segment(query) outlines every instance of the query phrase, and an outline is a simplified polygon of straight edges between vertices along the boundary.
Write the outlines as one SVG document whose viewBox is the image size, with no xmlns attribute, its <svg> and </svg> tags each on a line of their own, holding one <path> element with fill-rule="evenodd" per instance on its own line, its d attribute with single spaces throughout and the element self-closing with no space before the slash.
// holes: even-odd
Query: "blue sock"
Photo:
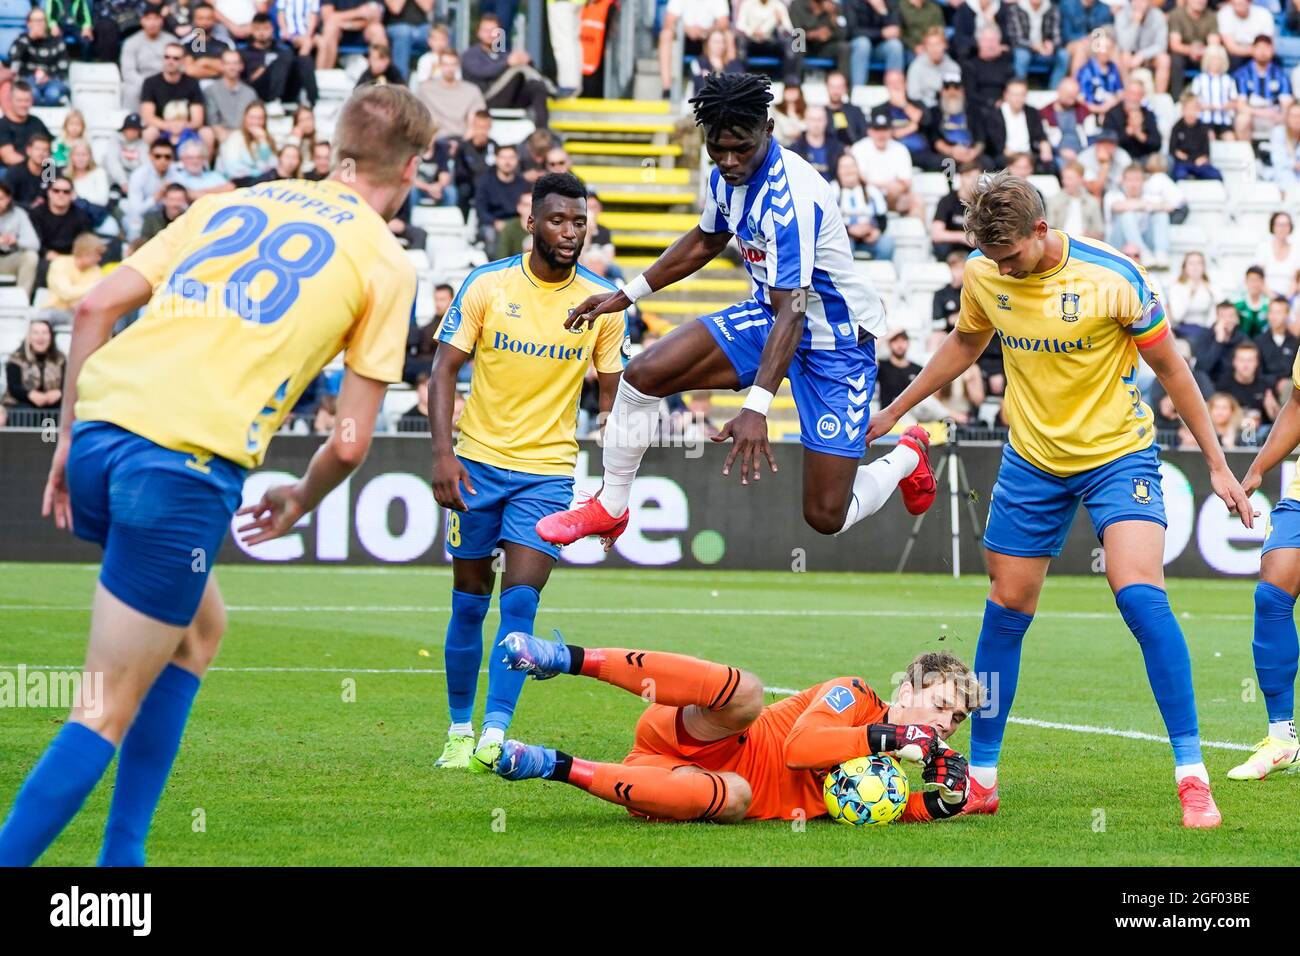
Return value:
<svg viewBox="0 0 1300 956">
<path fill-rule="evenodd" d="M 452 723 L 471 723 L 483 648 L 482 626 L 491 601 L 491 595 L 470 594 L 452 589 L 452 612 L 446 634 L 444 656 L 447 680 L 450 716 Z"/>
<path fill-rule="evenodd" d="M 145 866 L 144 844 L 153 816 L 169 776 L 200 681 L 194 673 L 169 663 L 146 695 L 121 747 L 112 802 L 99 861 L 99 866 Z"/>
<path fill-rule="evenodd" d="M 1252 648 L 1260 689 L 1264 693 L 1269 723 L 1294 720 L 1294 687 L 1300 655 L 1300 642 L 1293 614 L 1296 601 L 1290 594 L 1270 583 L 1260 581 L 1255 588 L 1255 615 Z"/>
<path fill-rule="evenodd" d="M 987 599 L 975 656 L 974 669 L 988 693 L 988 704 L 971 715 L 970 764 L 981 767 L 995 767 L 998 761 L 1006 724 L 1016 691 L 1023 639 L 1034 616 L 1006 608 Z"/>
<path fill-rule="evenodd" d="M 116 748 L 112 743 L 83 724 L 70 722 L 62 727 L 20 789 L 0 834 L 0 867 L 32 865 L 78 812 L 112 760 Z"/>
<path fill-rule="evenodd" d="M 489 658 L 487 700 L 483 729 L 496 728 L 504 731 L 509 725 L 526 676 L 524 672 L 507 669 L 501 649 L 495 645 L 514 630 L 532 634 L 540 593 L 531 586 L 517 585 L 502 591 L 500 595 L 500 623 Z"/>
<path fill-rule="evenodd" d="M 1165 589 L 1149 584 L 1133 584 L 1120 589 L 1115 598 L 1123 619 L 1137 639 L 1142 651 L 1150 684 L 1166 727 L 1178 766 L 1202 763 L 1189 652 L 1183 633 L 1171 610 Z"/>
</svg>

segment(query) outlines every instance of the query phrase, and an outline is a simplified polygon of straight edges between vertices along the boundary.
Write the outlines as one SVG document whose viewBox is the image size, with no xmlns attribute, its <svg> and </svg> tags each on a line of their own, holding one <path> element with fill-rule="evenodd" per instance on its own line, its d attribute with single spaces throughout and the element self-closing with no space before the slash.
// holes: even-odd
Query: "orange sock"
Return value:
<svg viewBox="0 0 1300 956">
<path fill-rule="evenodd" d="M 712 819 L 725 807 L 728 795 L 727 783 L 720 775 L 711 772 L 677 773 L 667 768 L 600 763 L 573 758 L 566 781 L 604 800 L 621 805 L 652 818 L 678 820 Z"/>
<path fill-rule="evenodd" d="M 712 710 L 719 710 L 732 700 L 740 679 L 740 671 L 736 668 L 683 655 L 616 648 L 583 649 L 582 674 L 618 686 L 651 702 L 673 707 L 696 705 Z"/>
</svg>

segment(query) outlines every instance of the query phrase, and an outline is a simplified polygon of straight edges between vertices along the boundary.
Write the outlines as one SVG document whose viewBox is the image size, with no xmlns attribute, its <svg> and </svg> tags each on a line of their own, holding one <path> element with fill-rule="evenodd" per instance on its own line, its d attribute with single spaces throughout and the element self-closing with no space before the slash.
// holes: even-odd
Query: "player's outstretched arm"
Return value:
<svg viewBox="0 0 1300 956">
<path fill-rule="evenodd" d="M 435 499 L 440 506 L 462 512 L 467 510 L 461 491 L 461 484 L 471 495 L 477 494 L 467 470 L 455 454 L 452 440 L 455 388 L 459 372 L 471 355 L 449 343 L 440 343 L 436 350 L 428 386 L 428 399 L 429 419 L 433 442 L 433 488 Z"/>
<path fill-rule="evenodd" d="M 1293 386 L 1291 396 L 1278 415 L 1268 434 L 1267 439 L 1248 469 L 1242 481 L 1242 490 L 1248 495 L 1254 492 L 1261 484 L 1263 475 L 1278 465 L 1293 452 L 1300 443 L 1300 390 Z"/>
<path fill-rule="evenodd" d="M 43 497 L 42 516 L 53 516 L 58 529 L 71 529 L 71 515 L 65 473 L 71 433 L 74 421 L 78 378 L 85 361 L 110 338 L 114 326 L 119 319 L 146 304 L 152 295 L 153 288 L 149 280 L 129 266 L 121 266 L 97 283 L 75 308 L 71 343 L 64 380 L 58 441 Z"/>
<path fill-rule="evenodd" d="M 1208 409 L 1186 361 L 1176 352 L 1173 336 L 1166 335 L 1150 345 L 1141 348 L 1141 355 L 1155 373 L 1181 418 L 1195 438 L 1209 467 L 1213 490 L 1226 504 L 1230 512 L 1236 513 L 1245 527 L 1252 528 L 1255 515 L 1247 494 L 1230 470 L 1209 415 Z"/>
<path fill-rule="evenodd" d="M 387 387 L 386 383 L 364 377 L 347 368 L 339 394 L 335 427 L 326 441 L 315 453 L 303 478 L 296 483 L 277 486 L 268 490 L 257 504 L 242 508 L 236 513 L 250 520 L 237 530 L 244 545 L 249 546 L 276 538 L 288 532 L 303 515 L 315 509 L 327 494 L 343 482 L 364 460 L 369 450 L 375 425 Z"/>
<path fill-rule="evenodd" d="M 970 332 L 953 329 L 910 385 L 887 407 L 872 417 L 867 437 L 868 444 L 893 430 L 899 419 L 923 400 L 947 386 L 967 370 L 985 350 L 994 333 L 992 329 L 976 332 Z"/>
<path fill-rule="evenodd" d="M 628 309 L 636 299 L 670 285 L 697 272 L 720 253 L 730 241 L 732 233 L 726 232 L 708 233 L 695 226 L 666 249 L 654 263 L 635 280 L 616 292 L 594 294 L 578 305 L 565 321 L 565 328 L 572 329 L 584 324 L 591 326 L 603 315 Z"/>
</svg>

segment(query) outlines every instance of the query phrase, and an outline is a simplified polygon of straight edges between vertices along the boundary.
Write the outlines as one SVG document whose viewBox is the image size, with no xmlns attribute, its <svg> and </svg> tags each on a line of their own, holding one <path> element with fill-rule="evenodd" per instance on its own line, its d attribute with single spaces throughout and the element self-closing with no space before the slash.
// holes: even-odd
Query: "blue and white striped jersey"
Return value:
<svg viewBox="0 0 1300 956">
<path fill-rule="evenodd" d="M 771 309 L 770 289 L 809 289 L 805 331 L 800 346 L 812 350 L 834 350 L 856 344 L 858 327 L 881 339 L 885 331 L 884 305 L 872 282 L 855 271 L 850 241 L 840 213 L 838 189 L 822 177 L 807 161 L 772 140 L 765 160 L 743 186 L 728 186 L 715 168 L 711 175 L 700 223 L 701 230 L 708 233 L 729 232 L 737 237 L 745 266 L 751 278 L 754 299 Z"/>
</svg>

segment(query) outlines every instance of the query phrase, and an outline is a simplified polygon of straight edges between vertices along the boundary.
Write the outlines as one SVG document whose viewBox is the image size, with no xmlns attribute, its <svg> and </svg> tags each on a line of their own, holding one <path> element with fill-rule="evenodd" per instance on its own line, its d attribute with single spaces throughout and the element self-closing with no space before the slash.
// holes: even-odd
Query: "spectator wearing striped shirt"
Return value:
<svg viewBox="0 0 1300 956">
<path fill-rule="evenodd" d="M 1237 138 L 1244 140 L 1263 140 L 1269 137 L 1271 129 L 1282 122 L 1285 109 L 1293 100 L 1290 81 L 1281 65 L 1275 61 L 1272 36 L 1261 34 L 1253 41 L 1251 61 L 1241 67 L 1232 75 L 1237 87 L 1239 99 L 1235 127 Z"/>
<path fill-rule="evenodd" d="M 280 41 L 293 47 L 301 57 L 312 55 L 315 33 L 320 21 L 321 0 L 277 0 L 276 7 Z"/>
<path fill-rule="evenodd" d="M 1085 102 L 1092 113 L 1100 117 L 1109 111 L 1119 100 L 1119 96 L 1123 88 L 1123 81 L 1118 67 L 1114 61 L 1115 45 L 1113 32 L 1108 27 L 1094 32 L 1091 48 L 1093 54 L 1078 71 L 1077 78 Z"/>
<path fill-rule="evenodd" d="M 1202 106 L 1201 121 L 1210 127 L 1212 134 L 1219 138 L 1232 138 L 1236 103 L 1238 98 L 1237 85 L 1228 72 L 1229 56 L 1224 46 L 1213 44 L 1208 46 L 1202 58 L 1202 71 L 1193 79 L 1192 88 Z"/>
</svg>

